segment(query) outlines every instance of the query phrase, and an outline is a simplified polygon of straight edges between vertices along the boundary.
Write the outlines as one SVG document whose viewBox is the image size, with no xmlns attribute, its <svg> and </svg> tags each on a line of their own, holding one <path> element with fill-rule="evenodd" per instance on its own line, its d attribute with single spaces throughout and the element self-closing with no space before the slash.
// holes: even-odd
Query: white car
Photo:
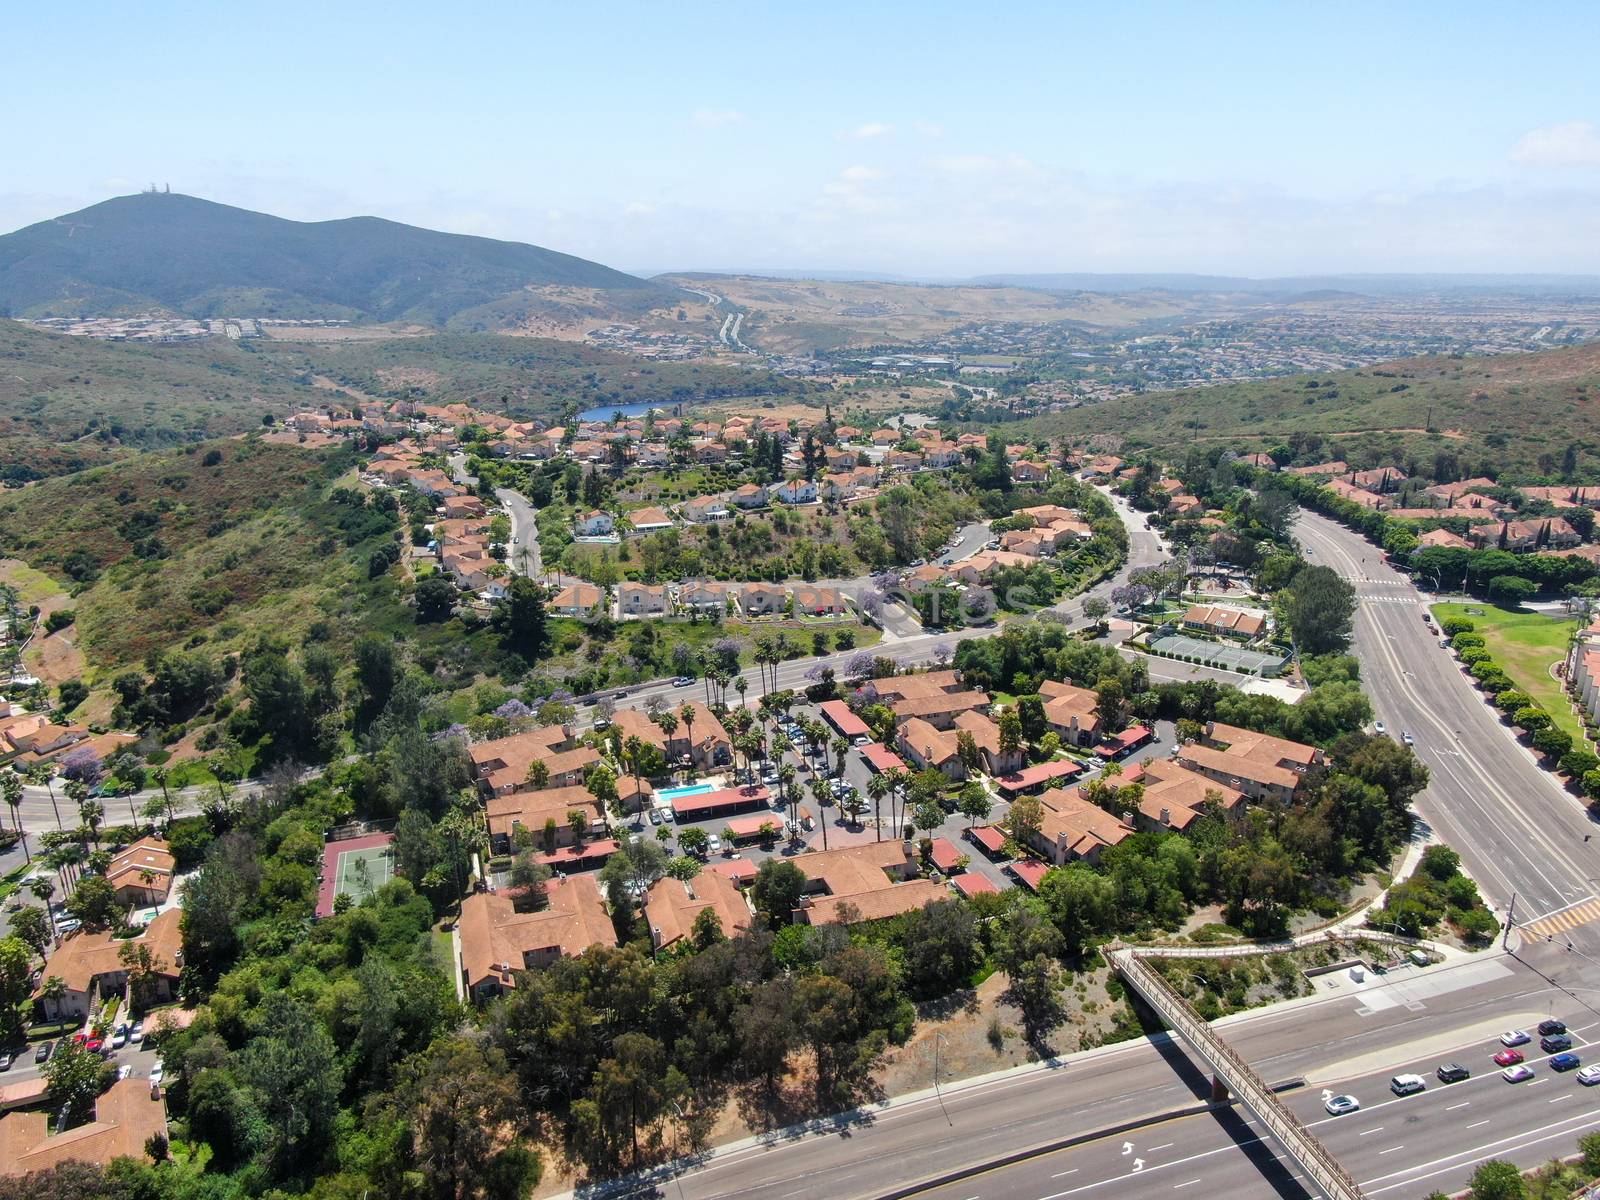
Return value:
<svg viewBox="0 0 1600 1200">
<path fill-rule="evenodd" d="M 1377 735 L 1382 736 L 1387 732 L 1385 723 L 1380 720 L 1374 723 L 1374 731 Z"/>
<path fill-rule="evenodd" d="M 120 1081 L 128 1078 L 132 1073 L 133 1067 L 129 1064 L 124 1064 L 118 1068 L 117 1075 L 117 1079 Z"/>
<path fill-rule="evenodd" d="M 1589 1087 L 1600 1083 L 1600 1066 L 1591 1065 L 1580 1069 L 1577 1073 L 1576 1077 L 1579 1083 Z"/>
<path fill-rule="evenodd" d="M 1414 746 L 1415 742 L 1413 736 L 1408 732 L 1402 732 L 1402 741 L 1407 747 Z"/>
<path fill-rule="evenodd" d="M 137 1045 L 142 1042 L 144 1035 L 142 1020 L 134 1023 L 128 1034 L 128 1040 L 130 1044 Z"/>
<path fill-rule="evenodd" d="M 706 845 L 708 855 L 715 855 L 721 853 L 722 849 L 722 841 L 718 834 L 713 833 L 708 836 L 707 847 Z"/>
<path fill-rule="evenodd" d="M 1350 1094 L 1331 1096 L 1325 1103 L 1324 1108 L 1330 1115 L 1335 1116 L 1345 1115 L 1359 1110 L 1360 1106 L 1359 1100 Z"/>
<path fill-rule="evenodd" d="M 1525 1031 L 1518 1029 L 1512 1029 L 1501 1034 L 1499 1040 L 1502 1045 L 1509 1048 L 1524 1045 L 1531 1041 L 1531 1036 Z"/>
<path fill-rule="evenodd" d="M 164 1061 L 158 1058 L 154 1063 L 149 1074 L 149 1079 L 152 1085 L 160 1084 L 164 1077 Z"/>
<path fill-rule="evenodd" d="M 1397 1096 L 1401 1097 L 1424 1091 L 1426 1087 L 1425 1081 L 1420 1075 L 1412 1073 L 1403 1073 L 1392 1078 L 1390 1086 L 1392 1092 Z"/>
</svg>

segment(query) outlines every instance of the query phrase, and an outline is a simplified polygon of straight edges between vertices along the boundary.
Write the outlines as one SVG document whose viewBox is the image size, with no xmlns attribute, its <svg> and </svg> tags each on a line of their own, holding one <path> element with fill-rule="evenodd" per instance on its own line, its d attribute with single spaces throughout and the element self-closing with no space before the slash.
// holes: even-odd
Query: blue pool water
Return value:
<svg viewBox="0 0 1600 1200">
<path fill-rule="evenodd" d="M 703 794 L 715 790 L 714 785 L 706 783 L 682 786 L 663 790 L 656 792 L 657 797 L 670 802 L 674 798 Z"/>
</svg>

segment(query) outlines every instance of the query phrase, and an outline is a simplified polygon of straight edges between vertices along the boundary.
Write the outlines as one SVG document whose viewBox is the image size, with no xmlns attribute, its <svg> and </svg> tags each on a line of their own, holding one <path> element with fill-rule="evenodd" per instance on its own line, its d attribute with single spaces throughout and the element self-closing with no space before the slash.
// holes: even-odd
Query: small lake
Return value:
<svg viewBox="0 0 1600 1200">
<path fill-rule="evenodd" d="M 653 408 L 668 412 L 672 411 L 669 404 L 645 402 L 632 404 L 597 406 L 579 413 L 577 418 L 581 421 L 609 421 L 615 413 L 620 412 L 625 418 L 640 417 Z"/>
</svg>

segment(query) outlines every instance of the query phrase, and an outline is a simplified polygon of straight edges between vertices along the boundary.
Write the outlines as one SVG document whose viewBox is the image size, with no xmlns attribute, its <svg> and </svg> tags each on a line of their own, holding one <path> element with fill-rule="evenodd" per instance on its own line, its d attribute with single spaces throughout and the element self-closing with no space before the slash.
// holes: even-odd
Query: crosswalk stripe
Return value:
<svg viewBox="0 0 1600 1200">
<path fill-rule="evenodd" d="M 1585 925 L 1600 918 L 1600 897 L 1590 899 L 1522 926 L 1524 934 L 1536 937 L 1547 937 Z"/>
</svg>

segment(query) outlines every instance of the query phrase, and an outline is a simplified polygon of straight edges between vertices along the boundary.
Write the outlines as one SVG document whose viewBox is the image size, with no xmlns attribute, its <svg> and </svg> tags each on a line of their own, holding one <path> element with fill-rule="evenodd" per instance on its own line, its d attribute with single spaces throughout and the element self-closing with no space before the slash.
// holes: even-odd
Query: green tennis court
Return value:
<svg viewBox="0 0 1600 1200">
<path fill-rule="evenodd" d="M 347 851 L 339 856 L 334 894 L 347 893 L 358 903 L 390 880 L 393 875 L 393 852 L 388 846 Z"/>
<path fill-rule="evenodd" d="M 324 848 L 323 865 L 317 908 L 318 918 L 332 915 L 336 896 L 341 893 L 348 894 L 354 902 L 359 903 L 393 878 L 392 834 L 378 833 L 345 840 L 327 842 Z"/>
</svg>

